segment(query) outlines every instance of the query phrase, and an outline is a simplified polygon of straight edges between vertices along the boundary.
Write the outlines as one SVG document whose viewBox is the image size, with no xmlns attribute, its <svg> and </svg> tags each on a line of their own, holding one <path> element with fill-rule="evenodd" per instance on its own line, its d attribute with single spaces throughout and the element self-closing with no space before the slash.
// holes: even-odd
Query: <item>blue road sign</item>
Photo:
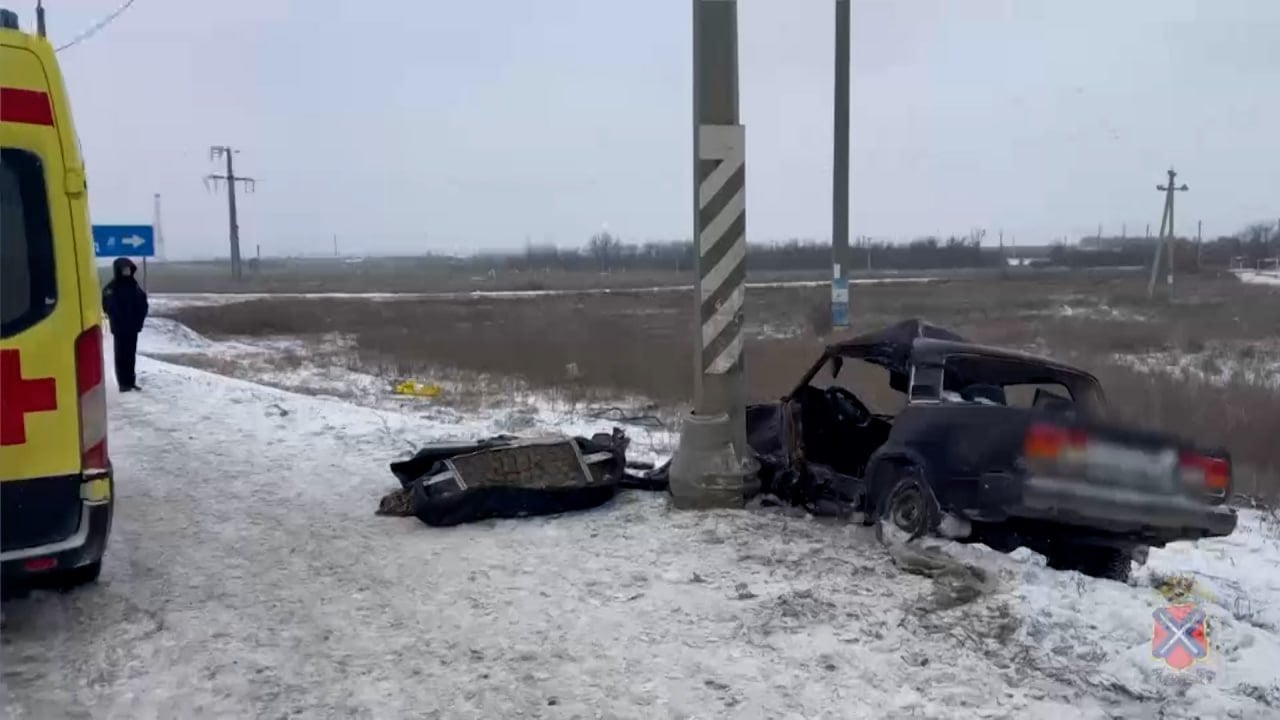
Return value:
<svg viewBox="0 0 1280 720">
<path fill-rule="evenodd" d="M 155 257 L 154 229 L 152 225 L 93 225 L 92 230 L 96 257 Z"/>
</svg>

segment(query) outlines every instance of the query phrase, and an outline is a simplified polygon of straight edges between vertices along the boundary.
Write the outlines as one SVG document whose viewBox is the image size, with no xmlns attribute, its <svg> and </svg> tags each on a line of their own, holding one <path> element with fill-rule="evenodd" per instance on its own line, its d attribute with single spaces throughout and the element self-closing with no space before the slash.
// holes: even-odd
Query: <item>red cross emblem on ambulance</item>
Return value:
<svg viewBox="0 0 1280 720">
<path fill-rule="evenodd" d="M 22 376 L 21 350 L 15 349 L 0 350 L 0 446 L 19 445 L 27 443 L 26 414 L 57 410 L 56 381 L 53 377 L 27 379 Z"/>
</svg>

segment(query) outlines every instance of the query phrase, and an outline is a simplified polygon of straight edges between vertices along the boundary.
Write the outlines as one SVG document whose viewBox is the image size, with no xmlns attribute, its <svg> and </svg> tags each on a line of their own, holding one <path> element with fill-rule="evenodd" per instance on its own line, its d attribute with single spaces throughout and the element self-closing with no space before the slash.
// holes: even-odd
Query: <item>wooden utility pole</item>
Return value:
<svg viewBox="0 0 1280 720">
<path fill-rule="evenodd" d="M 1153 298 L 1161 259 L 1161 248 L 1167 244 L 1166 252 L 1168 259 L 1167 288 L 1171 298 L 1174 276 L 1174 249 L 1175 245 L 1174 224 L 1174 202 L 1175 192 L 1188 191 L 1186 183 L 1180 186 L 1175 186 L 1176 172 L 1172 168 L 1168 171 L 1168 185 L 1157 185 L 1157 190 L 1165 193 L 1166 197 L 1161 224 L 1161 235 L 1163 241 L 1158 239 L 1148 287 L 1148 299 Z"/>
<path fill-rule="evenodd" d="M 247 192 L 253 192 L 256 182 L 254 178 L 235 175 L 233 165 L 233 155 L 239 152 L 228 146 L 210 146 L 210 160 L 215 161 L 225 158 L 226 170 L 224 175 L 210 174 L 205 176 L 206 187 L 212 183 L 215 190 L 219 181 L 227 182 L 228 200 L 230 252 L 233 276 L 236 281 L 242 279 L 241 257 L 236 202 L 236 183 L 243 183 Z"/>
</svg>

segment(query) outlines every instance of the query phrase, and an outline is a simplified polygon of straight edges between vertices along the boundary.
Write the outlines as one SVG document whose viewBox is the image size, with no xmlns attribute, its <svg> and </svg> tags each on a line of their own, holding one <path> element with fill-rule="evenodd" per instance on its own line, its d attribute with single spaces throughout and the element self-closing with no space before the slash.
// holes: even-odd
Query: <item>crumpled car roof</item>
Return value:
<svg viewBox="0 0 1280 720">
<path fill-rule="evenodd" d="M 918 318 L 911 318 L 877 331 L 870 332 L 833 345 L 828 348 L 828 353 L 877 361 L 891 368 L 902 368 L 909 364 L 914 341 L 918 338 L 924 338 L 964 343 L 970 341 L 956 333 Z"/>
</svg>

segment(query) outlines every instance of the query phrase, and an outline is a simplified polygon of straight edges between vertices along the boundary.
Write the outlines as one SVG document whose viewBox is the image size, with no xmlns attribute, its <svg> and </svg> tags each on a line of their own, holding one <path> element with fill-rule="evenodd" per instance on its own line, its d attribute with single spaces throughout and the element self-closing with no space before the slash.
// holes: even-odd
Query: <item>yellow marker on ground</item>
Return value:
<svg viewBox="0 0 1280 720">
<path fill-rule="evenodd" d="M 425 383 L 415 380 L 406 380 L 396 385 L 394 392 L 398 395 L 402 395 L 433 398 L 438 397 L 442 392 L 442 387 L 437 384 L 431 383 Z"/>
</svg>

